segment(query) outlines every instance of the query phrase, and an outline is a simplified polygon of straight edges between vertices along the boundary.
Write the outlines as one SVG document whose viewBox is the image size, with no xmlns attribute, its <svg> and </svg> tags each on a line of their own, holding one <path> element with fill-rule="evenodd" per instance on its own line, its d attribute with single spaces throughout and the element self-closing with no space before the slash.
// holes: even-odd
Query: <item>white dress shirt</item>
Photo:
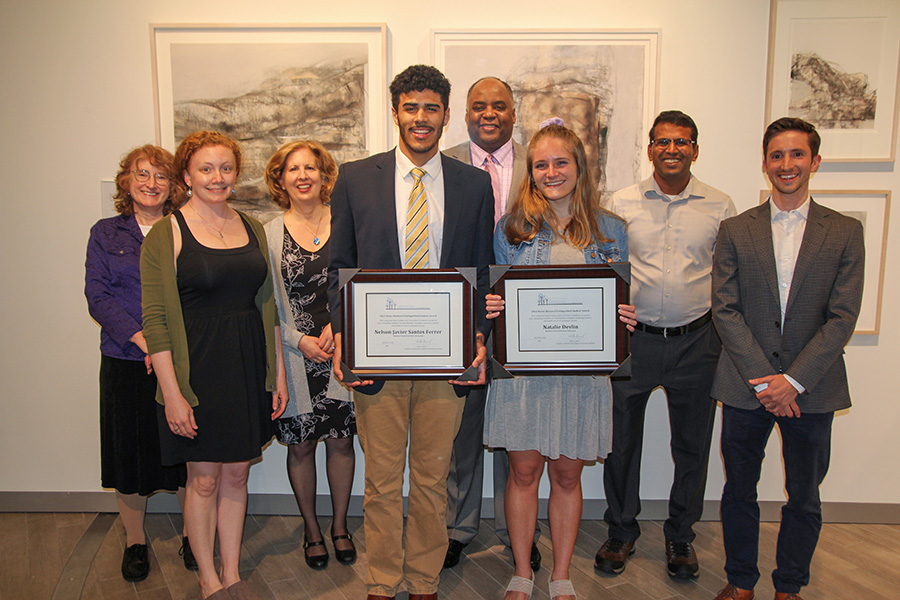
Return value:
<svg viewBox="0 0 900 600">
<path fill-rule="evenodd" d="M 439 151 L 422 168 L 426 173 L 422 178 L 427 197 L 428 217 L 429 259 L 427 268 L 440 268 L 444 214 L 444 188 L 441 155 Z M 416 166 L 396 147 L 395 152 L 396 159 L 395 178 L 395 197 L 400 254 L 402 260 L 406 247 L 406 231 L 409 196 L 415 182 L 411 172 Z"/>
<path fill-rule="evenodd" d="M 660 327 L 675 327 L 685 325 L 704 315 L 711 306 L 711 270 L 716 238 L 721 221 L 737 214 L 730 196 L 692 177 L 686 188 L 678 195 L 669 197 L 661 191 L 653 176 L 646 180 L 613 193 L 606 208 L 624 218 L 628 225 L 629 252 L 632 269 L 631 301 L 636 307 L 637 319 L 642 323 Z"/>
<path fill-rule="evenodd" d="M 789 298 L 792 279 L 808 218 L 810 204 L 809 195 L 799 208 L 789 211 L 781 211 L 769 196 L 773 245 L 776 265 L 781 313 L 781 329 L 783 330 L 787 303 Z M 804 393 L 805 387 L 785 373 L 785 377 L 799 393 Z M 754 387 L 759 392 L 766 388 L 766 383 Z"/>
</svg>

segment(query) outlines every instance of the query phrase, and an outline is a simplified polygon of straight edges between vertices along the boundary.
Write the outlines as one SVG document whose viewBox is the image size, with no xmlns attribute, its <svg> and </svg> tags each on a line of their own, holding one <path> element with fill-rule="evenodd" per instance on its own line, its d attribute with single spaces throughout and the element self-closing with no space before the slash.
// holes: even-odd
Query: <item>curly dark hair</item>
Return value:
<svg viewBox="0 0 900 600">
<path fill-rule="evenodd" d="M 400 95 L 414 91 L 432 90 L 440 96 L 444 109 L 448 108 L 451 85 L 449 81 L 440 70 L 432 66 L 420 64 L 410 66 L 395 77 L 390 85 L 391 101 L 395 112 L 399 107 L 399 101 Z"/>
</svg>

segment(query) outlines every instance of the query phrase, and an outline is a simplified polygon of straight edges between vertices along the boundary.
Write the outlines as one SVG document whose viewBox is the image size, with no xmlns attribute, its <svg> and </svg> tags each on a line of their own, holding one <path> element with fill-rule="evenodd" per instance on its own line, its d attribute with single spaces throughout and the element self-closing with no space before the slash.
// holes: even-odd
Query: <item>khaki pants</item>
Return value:
<svg viewBox="0 0 900 600">
<path fill-rule="evenodd" d="M 436 592 L 448 541 L 445 518 L 447 506 L 447 479 L 453 442 L 459 427 L 464 403 L 446 381 L 404 381 L 387 381 L 380 393 L 370 396 L 359 394 L 354 395 L 359 440 L 365 455 L 364 525 L 368 565 L 367 589 L 370 594 L 394 596 L 404 580 L 409 593 L 426 594 Z M 403 534 L 403 504 L 402 491 L 408 440 L 410 481 L 408 517 L 405 540 Z"/>
</svg>

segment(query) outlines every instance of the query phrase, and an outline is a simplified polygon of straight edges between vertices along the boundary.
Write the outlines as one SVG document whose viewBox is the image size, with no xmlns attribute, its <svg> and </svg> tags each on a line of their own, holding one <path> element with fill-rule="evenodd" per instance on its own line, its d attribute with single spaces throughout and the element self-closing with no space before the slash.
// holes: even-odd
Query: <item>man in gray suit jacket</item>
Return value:
<svg viewBox="0 0 900 600">
<path fill-rule="evenodd" d="M 511 139 L 516 118 L 513 95 L 507 83 L 493 77 L 485 77 L 473 83 L 467 94 L 465 119 L 470 140 L 446 150 L 444 154 L 467 164 L 481 168 L 491 175 L 494 198 L 494 224 L 498 221 L 506 211 L 525 175 L 526 148 Z M 464 547 L 476 537 L 480 523 L 483 485 L 483 429 L 486 394 L 484 387 L 472 389 L 467 395 L 461 426 L 454 443 L 448 480 L 448 498 L 447 525 L 449 542 L 443 568 L 452 568 L 458 564 Z M 508 457 L 503 449 L 494 450 L 493 486 L 494 490 L 495 532 L 506 547 L 510 545 L 504 510 L 504 492 L 509 470 Z M 532 566 L 535 571 L 540 567 L 541 557 L 536 545 L 532 549 Z M 535 542 L 539 534 L 539 529 L 535 535 Z"/>
<path fill-rule="evenodd" d="M 764 451 L 773 426 L 777 423 L 781 434 L 787 502 L 783 507 L 776 553 L 776 568 L 772 575 L 777 600 L 800 600 L 799 590 L 809 582 L 809 568 L 821 527 L 820 485 L 828 469 L 833 411 L 849 408 L 850 400 L 843 351 L 853 332 L 860 309 L 864 266 L 864 242 L 861 222 L 817 204 L 809 195 L 809 178 L 818 169 L 820 137 L 812 125 L 800 119 L 782 118 L 770 124 L 763 139 L 764 167 L 773 187 L 769 201 L 723 222 L 719 232 L 713 264 L 712 313 L 723 347 L 711 395 L 723 403 L 722 450 L 726 479 L 721 506 L 728 584 L 716 599 L 751 600 L 758 577 L 759 510 L 756 498 Z"/>
</svg>

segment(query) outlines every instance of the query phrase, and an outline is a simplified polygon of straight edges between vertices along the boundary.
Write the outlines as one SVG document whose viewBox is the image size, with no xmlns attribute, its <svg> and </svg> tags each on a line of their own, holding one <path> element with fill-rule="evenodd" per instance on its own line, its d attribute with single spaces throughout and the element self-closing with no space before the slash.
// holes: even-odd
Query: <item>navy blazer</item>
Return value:
<svg viewBox="0 0 900 600">
<path fill-rule="evenodd" d="M 748 380 L 781 373 L 789 374 L 807 390 L 795 399 L 801 412 L 817 413 L 830 412 L 849 407 L 850 401 L 843 351 L 854 330 L 860 308 L 864 273 L 864 239 L 862 226 L 859 221 L 822 206 L 811 200 L 809 214 L 792 281 L 782 330 L 780 303 L 773 245 L 769 201 L 721 223 L 712 269 L 712 315 L 723 345 L 711 395 L 727 405 L 745 409 L 755 409 L 761 406 Z"/>
<path fill-rule="evenodd" d="M 329 270 L 329 301 L 333 333 L 340 333 L 342 304 L 338 278 L 338 268 L 378 269 L 402 269 L 395 201 L 395 151 L 391 150 L 368 158 L 342 165 L 331 198 L 332 211 Z M 486 172 L 441 154 L 444 186 L 444 218 L 440 268 L 475 267 L 477 271 L 476 312 L 478 330 L 487 337 L 491 323 L 486 319 L 485 296 L 489 290 L 489 267 L 494 261 L 492 244 L 493 220 L 493 196 L 490 177 Z"/>
</svg>

